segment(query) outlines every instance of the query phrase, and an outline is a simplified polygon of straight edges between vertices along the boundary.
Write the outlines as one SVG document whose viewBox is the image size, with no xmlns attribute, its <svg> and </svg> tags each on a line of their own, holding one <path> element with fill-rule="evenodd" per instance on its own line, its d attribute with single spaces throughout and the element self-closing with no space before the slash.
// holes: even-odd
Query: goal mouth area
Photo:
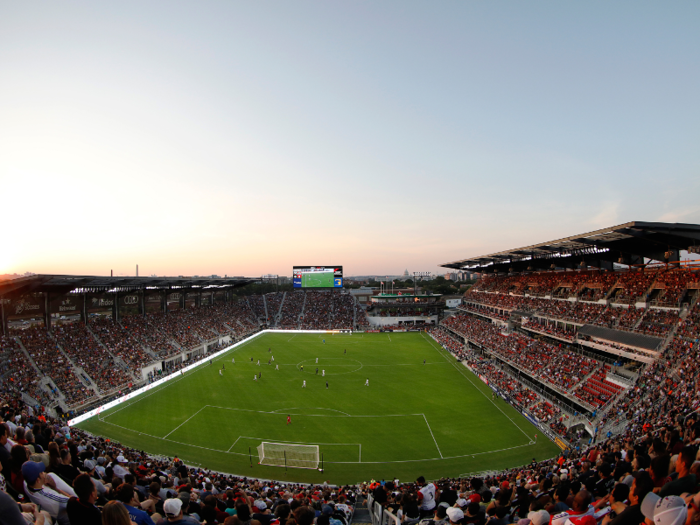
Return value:
<svg viewBox="0 0 700 525">
<path fill-rule="evenodd" d="M 259 464 L 263 465 L 290 468 L 318 469 L 320 461 L 319 456 L 319 446 L 306 444 L 267 442 L 263 441 L 257 448 L 259 459 Z"/>
</svg>

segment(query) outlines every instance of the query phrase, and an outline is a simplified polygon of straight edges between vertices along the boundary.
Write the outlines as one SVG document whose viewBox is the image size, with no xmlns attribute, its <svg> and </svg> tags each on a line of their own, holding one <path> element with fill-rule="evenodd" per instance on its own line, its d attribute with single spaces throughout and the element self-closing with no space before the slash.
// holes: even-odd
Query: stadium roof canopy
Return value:
<svg viewBox="0 0 700 525">
<path fill-rule="evenodd" d="M 0 281 L 0 297 L 15 296 L 38 292 L 47 292 L 59 294 L 74 292 L 98 293 L 131 292 L 142 290 L 201 289 L 223 289 L 240 287 L 253 282 L 260 281 L 260 278 L 254 278 L 236 277 L 232 278 L 204 277 L 117 277 L 54 275 L 34 275 L 19 278 Z"/>
<path fill-rule="evenodd" d="M 443 267 L 483 273 L 536 271 L 540 270 L 593 267 L 612 270 L 614 262 L 630 266 L 643 265 L 652 261 L 676 263 L 680 258 L 680 250 L 689 250 L 697 253 L 700 246 L 700 225 L 675 223 L 643 222 L 635 221 L 594 231 L 538 244 L 442 264 Z"/>
</svg>

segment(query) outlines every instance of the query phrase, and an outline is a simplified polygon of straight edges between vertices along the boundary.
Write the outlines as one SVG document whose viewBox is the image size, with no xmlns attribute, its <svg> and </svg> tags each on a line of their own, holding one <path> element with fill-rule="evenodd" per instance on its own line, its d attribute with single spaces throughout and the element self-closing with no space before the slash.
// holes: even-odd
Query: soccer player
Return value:
<svg viewBox="0 0 700 525">
<path fill-rule="evenodd" d="M 292 416 L 288 415 L 287 420 L 287 425 L 291 424 L 291 417 Z"/>
<path fill-rule="evenodd" d="M 257 381 L 257 375 L 258 374 L 254 375 L 254 381 Z"/>
<path fill-rule="evenodd" d="M 318 356 L 316 359 L 316 364 L 318 364 Z"/>
<path fill-rule="evenodd" d="M 325 344 L 325 339 L 323 339 L 323 344 Z"/>
<path fill-rule="evenodd" d="M 213 363 L 211 359 L 210 358 L 210 367 Z"/>
<path fill-rule="evenodd" d="M 274 356 L 271 356 L 271 361 L 274 362 Z"/>
<path fill-rule="evenodd" d="M 275 370 L 279 370 L 279 366 L 277 364 Z"/>
<path fill-rule="evenodd" d="M 261 379 L 261 372 L 259 372 L 258 377 L 259 375 L 259 379 Z"/>
<path fill-rule="evenodd" d="M 303 372 L 303 370 L 304 366 L 302 364 L 300 367 L 300 371 Z"/>
<path fill-rule="evenodd" d="M 220 368 L 219 373 L 222 377 L 223 373 L 222 374 L 223 370 L 221 369 Z"/>
<path fill-rule="evenodd" d="M 316 372 L 315 370 L 316 375 L 318 375 L 318 370 L 319 370 L 317 366 L 316 368 Z"/>
<path fill-rule="evenodd" d="M 258 366 L 260 366 L 260 361 L 258 358 L 257 365 Z"/>
<path fill-rule="evenodd" d="M 250 359 L 251 361 L 252 362 L 253 362 L 253 358 L 252 355 Z"/>
<path fill-rule="evenodd" d="M 271 353 L 271 348 L 268 348 L 268 352 Z"/>
<path fill-rule="evenodd" d="M 225 370 L 225 363 L 222 363 L 222 370 Z"/>
<path fill-rule="evenodd" d="M 235 358 L 232 358 L 232 364 L 235 364 Z"/>
<path fill-rule="evenodd" d="M 306 382 L 304 379 L 303 383 L 302 388 L 306 388 Z"/>
<path fill-rule="evenodd" d="M 329 387 L 327 380 L 326 383 L 326 389 L 330 388 Z"/>
<path fill-rule="evenodd" d="M 344 354 L 348 353 L 347 352 L 347 349 L 344 349 Z"/>
<path fill-rule="evenodd" d="M 367 377 L 365 384 L 365 386 L 369 386 L 369 380 Z"/>
<path fill-rule="evenodd" d="M 426 362 L 426 361 L 425 358 L 423 363 L 425 366 Z"/>
<path fill-rule="evenodd" d="M 272 364 L 271 363 L 271 360 L 268 360 L 268 365 Z"/>
<path fill-rule="evenodd" d="M 326 369 L 322 370 L 322 377 L 325 377 L 325 370 Z"/>
</svg>

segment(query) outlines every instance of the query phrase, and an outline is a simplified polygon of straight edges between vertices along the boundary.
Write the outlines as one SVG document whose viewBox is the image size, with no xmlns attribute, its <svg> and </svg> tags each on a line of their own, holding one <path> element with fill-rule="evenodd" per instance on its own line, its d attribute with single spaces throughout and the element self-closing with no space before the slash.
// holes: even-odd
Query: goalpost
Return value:
<svg viewBox="0 0 700 525">
<path fill-rule="evenodd" d="M 319 467 L 319 445 L 308 445 L 266 442 L 262 442 L 257 448 L 259 456 L 259 463 L 264 465 L 286 467 L 316 469 Z"/>
</svg>

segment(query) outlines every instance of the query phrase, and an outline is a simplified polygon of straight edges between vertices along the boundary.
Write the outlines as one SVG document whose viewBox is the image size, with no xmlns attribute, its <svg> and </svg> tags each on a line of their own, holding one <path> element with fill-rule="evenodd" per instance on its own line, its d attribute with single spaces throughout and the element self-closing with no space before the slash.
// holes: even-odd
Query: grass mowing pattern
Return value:
<svg viewBox="0 0 700 525">
<path fill-rule="evenodd" d="M 537 429 L 502 399 L 492 400 L 491 389 L 424 333 L 343 334 L 288 334 L 264 334 L 181 377 L 77 425 L 85 430 L 155 454 L 180 457 L 190 464 L 239 475 L 302 482 L 354 483 L 373 478 L 394 478 L 409 481 L 422 474 L 429 479 L 521 465 L 534 458 L 540 460 L 555 456 L 560 449 L 542 436 L 533 443 Z M 325 472 L 258 465 L 256 447 L 263 441 L 318 444 L 325 461 Z M 257 373 L 263 373 L 259 381 L 252 380 Z M 252 465 L 247 451 L 252 451 Z"/>
</svg>

